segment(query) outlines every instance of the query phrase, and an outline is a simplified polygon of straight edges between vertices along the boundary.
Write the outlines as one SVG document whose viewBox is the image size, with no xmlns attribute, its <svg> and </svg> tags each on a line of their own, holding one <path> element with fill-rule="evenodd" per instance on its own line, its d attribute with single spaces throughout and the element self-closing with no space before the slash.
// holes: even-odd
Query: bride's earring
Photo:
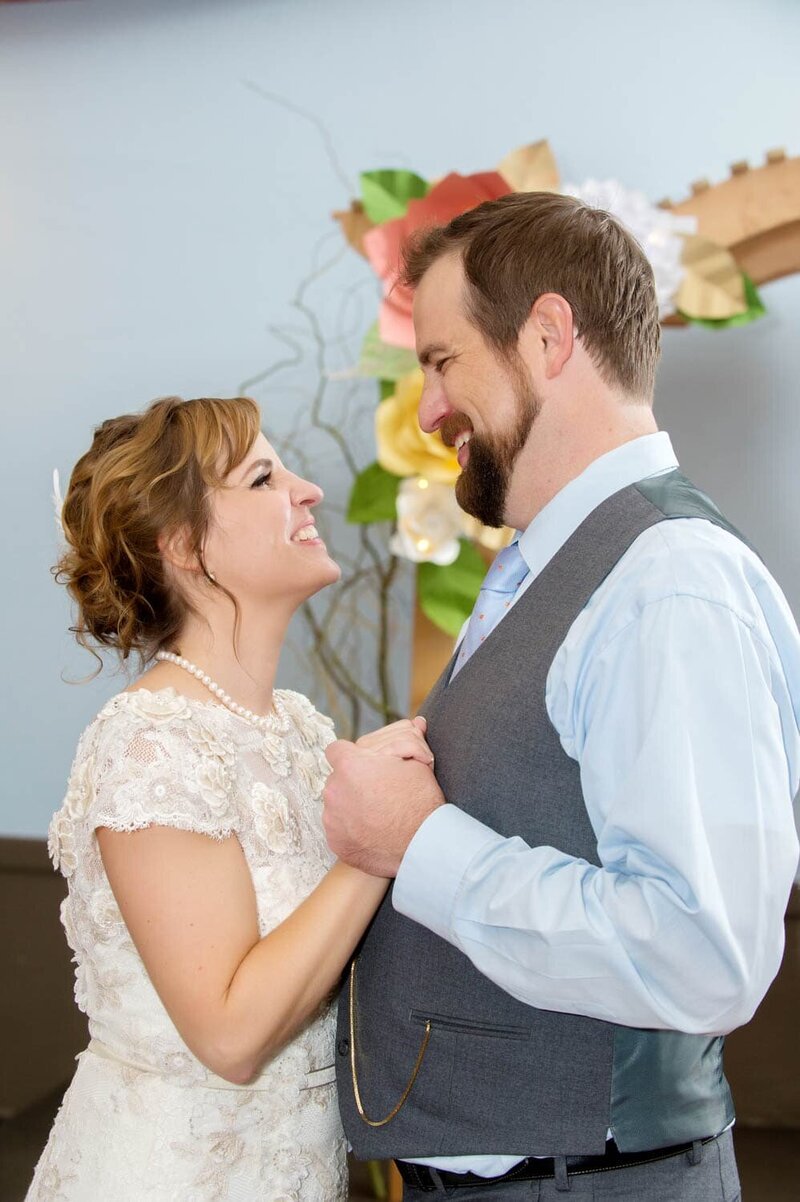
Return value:
<svg viewBox="0 0 800 1202">
<path fill-rule="evenodd" d="M 216 583 L 216 577 L 214 573 L 209 571 L 207 574 L 209 580 L 215 583 Z"/>
</svg>

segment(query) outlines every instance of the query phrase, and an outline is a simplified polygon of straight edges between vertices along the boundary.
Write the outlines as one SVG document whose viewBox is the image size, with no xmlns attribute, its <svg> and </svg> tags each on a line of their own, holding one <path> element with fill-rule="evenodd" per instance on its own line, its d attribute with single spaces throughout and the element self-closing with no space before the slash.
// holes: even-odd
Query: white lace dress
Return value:
<svg viewBox="0 0 800 1202">
<path fill-rule="evenodd" d="M 327 769 L 324 750 L 333 738 L 331 721 L 319 715 L 307 699 L 291 691 L 276 692 L 277 715 L 267 734 L 215 703 L 187 699 L 170 689 L 119 693 L 103 709 L 81 737 L 63 805 L 50 828 L 50 855 L 70 884 L 61 917 L 76 963 L 76 1001 L 89 1018 L 91 1042 L 82 1054 L 29 1190 L 26 1202 L 310 1202 L 337 1202 L 346 1198 L 345 1146 L 336 1103 L 334 1076 L 334 1016 L 330 1004 L 247 1086 L 235 1086 L 208 1071 L 187 1048 L 165 1011 L 129 935 L 106 878 L 94 832 L 98 825 L 128 832 L 155 824 L 204 833 L 214 838 L 238 836 L 253 877 L 262 935 L 268 933 L 307 897 L 333 862 L 321 826 L 321 794 Z"/>
</svg>

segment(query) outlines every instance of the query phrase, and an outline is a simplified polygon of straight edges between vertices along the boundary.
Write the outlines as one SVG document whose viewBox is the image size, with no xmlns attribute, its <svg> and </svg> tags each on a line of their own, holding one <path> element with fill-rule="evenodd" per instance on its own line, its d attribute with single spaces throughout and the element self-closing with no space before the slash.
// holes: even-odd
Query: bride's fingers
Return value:
<svg viewBox="0 0 800 1202">
<path fill-rule="evenodd" d="M 412 720 L 403 719 L 360 737 L 357 741 L 357 745 L 364 749 L 405 759 L 412 759 L 433 766 L 434 757 L 425 739 L 424 732 L 427 724 L 424 718 L 418 717 Z"/>
<path fill-rule="evenodd" d="M 434 758 L 430 748 L 419 735 L 399 734 L 385 740 L 380 744 L 374 744 L 366 749 L 372 751 L 377 754 L 390 755 L 405 759 L 412 759 L 433 766 Z"/>
<path fill-rule="evenodd" d="M 418 734 L 419 728 L 413 724 L 411 720 L 403 719 L 379 729 L 361 736 L 357 741 L 357 745 L 370 748 L 381 744 L 388 738 L 392 738 L 402 734 Z"/>
<path fill-rule="evenodd" d="M 417 727 L 409 726 L 405 729 L 397 730 L 389 728 L 376 732 L 359 740 L 358 745 L 365 749 L 372 750 L 380 750 L 399 741 L 404 743 L 415 741 L 424 747 L 428 747 L 424 734 Z"/>
</svg>

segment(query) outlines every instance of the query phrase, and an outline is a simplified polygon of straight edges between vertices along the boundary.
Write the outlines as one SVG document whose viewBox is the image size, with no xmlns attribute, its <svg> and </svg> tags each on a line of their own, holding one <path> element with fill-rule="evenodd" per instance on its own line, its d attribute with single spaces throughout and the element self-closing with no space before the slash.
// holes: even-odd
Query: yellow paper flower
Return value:
<svg viewBox="0 0 800 1202">
<path fill-rule="evenodd" d="M 377 460 L 385 470 L 402 477 L 421 476 L 435 482 L 454 484 L 460 473 L 455 450 L 445 446 L 438 434 L 430 435 L 420 430 L 417 413 L 423 385 L 423 373 L 418 369 L 397 381 L 395 393 L 379 404 L 376 413 Z"/>
</svg>

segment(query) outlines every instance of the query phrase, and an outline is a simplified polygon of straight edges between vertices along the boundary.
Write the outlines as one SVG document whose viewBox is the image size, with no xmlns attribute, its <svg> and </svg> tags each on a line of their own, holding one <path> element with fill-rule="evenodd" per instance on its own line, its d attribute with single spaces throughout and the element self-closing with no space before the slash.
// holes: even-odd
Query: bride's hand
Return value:
<svg viewBox="0 0 800 1202">
<path fill-rule="evenodd" d="M 427 723 L 424 717 L 419 716 L 410 720 L 404 719 L 362 736 L 356 741 L 356 745 L 368 750 L 408 760 L 416 760 L 433 767 L 434 758 L 425 738 Z"/>
</svg>

